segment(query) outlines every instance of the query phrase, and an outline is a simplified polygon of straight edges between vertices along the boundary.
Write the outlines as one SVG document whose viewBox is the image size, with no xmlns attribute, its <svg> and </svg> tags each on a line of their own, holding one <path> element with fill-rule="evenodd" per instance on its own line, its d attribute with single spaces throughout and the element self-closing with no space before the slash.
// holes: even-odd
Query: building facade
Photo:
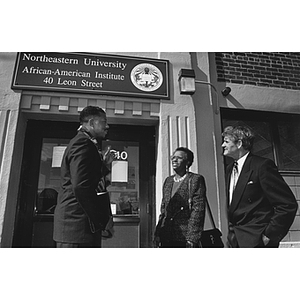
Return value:
<svg viewBox="0 0 300 300">
<path fill-rule="evenodd" d="M 110 145 L 118 152 L 118 159 L 112 166 L 110 193 L 115 224 L 114 237 L 103 241 L 103 247 L 152 247 L 153 232 L 159 213 L 164 179 L 173 173 L 169 158 L 177 146 L 186 146 L 194 152 L 195 160 L 190 171 L 200 173 L 206 178 L 207 194 L 217 227 L 221 229 L 225 243 L 227 232 L 227 225 L 225 201 L 225 167 L 228 162 L 222 155 L 222 129 L 227 125 L 237 122 L 244 123 L 253 128 L 257 135 L 254 150 L 257 154 L 273 159 L 300 203 L 300 53 L 206 53 L 202 52 L 76 53 L 27 53 L 0 53 L 0 241 L 1 247 L 55 247 L 52 238 L 53 214 L 59 184 L 60 162 L 61 156 L 69 140 L 77 133 L 79 112 L 87 105 L 98 105 L 106 110 L 110 127 L 108 140 L 103 143 L 103 147 Z M 282 242 L 280 247 L 300 247 L 300 215 L 298 210 L 296 218 L 289 232 Z M 193 70 L 195 75 L 195 91 L 190 94 L 182 94 L 178 76 L 182 69 Z M 212 225 L 206 220 L 205 228 Z"/>
</svg>

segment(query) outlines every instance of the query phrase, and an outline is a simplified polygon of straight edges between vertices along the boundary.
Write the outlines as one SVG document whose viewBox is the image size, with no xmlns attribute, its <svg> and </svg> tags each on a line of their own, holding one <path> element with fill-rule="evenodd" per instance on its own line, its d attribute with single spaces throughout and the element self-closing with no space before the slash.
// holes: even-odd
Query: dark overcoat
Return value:
<svg viewBox="0 0 300 300">
<path fill-rule="evenodd" d="M 97 148 L 89 136 L 85 133 L 79 131 L 77 135 L 72 139 L 66 149 L 62 160 L 61 171 L 61 187 L 59 192 L 57 205 L 54 214 L 54 239 L 56 242 L 75 243 L 91 243 L 93 240 L 93 232 L 100 230 L 97 213 L 92 205 L 97 201 L 97 196 L 96 189 L 101 178 L 106 175 L 105 171 L 106 169 Z"/>
</svg>

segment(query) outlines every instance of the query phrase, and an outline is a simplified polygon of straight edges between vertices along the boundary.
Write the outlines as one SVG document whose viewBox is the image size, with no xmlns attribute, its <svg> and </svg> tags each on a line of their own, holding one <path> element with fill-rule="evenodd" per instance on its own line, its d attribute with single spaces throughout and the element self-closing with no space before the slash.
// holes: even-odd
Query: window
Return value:
<svg viewBox="0 0 300 300">
<path fill-rule="evenodd" d="M 281 151 L 280 152 L 280 158 L 281 168 L 285 170 L 295 170 L 300 171 L 300 125 L 299 116 L 289 116 L 288 120 L 281 120 L 277 122 L 278 127 L 279 143 Z"/>
<path fill-rule="evenodd" d="M 110 141 L 101 143 L 104 150 L 106 146 L 110 145 L 112 150 L 116 151 L 116 159 L 110 166 L 111 172 L 108 176 L 111 185 L 109 185 L 107 190 L 109 191 L 113 215 L 119 216 L 120 215 L 130 215 L 139 216 L 140 209 L 140 205 L 139 201 L 140 197 L 139 192 L 139 142 L 119 141 Z"/>
<path fill-rule="evenodd" d="M 60 169 L 62 157 L 65 149 L 69 143 L 69 139 L 63 139 L 43 138 L 42 145 L 40 160 L 39 176 L 38 185 L 37 196 L 35 204 L 35 214 L 53 214 L 57 202 L 57 198 L 60 185 Z"/>
<path fill-rule="evenodd" d="M 234 109 L 221 109 L 222 119 L 222 124 L 223 130 L 226 126 L 233 125 L 245 125 L 251 128 L 254 132 L 256 136 L 252 152 L 258 155 L 274 160 L 280 171 L 291 172 L 300 172 L 300 115 L 275 113 Z M 229 162 L 227 158 L 225 158 L 225 165 Z"/>
</svg>

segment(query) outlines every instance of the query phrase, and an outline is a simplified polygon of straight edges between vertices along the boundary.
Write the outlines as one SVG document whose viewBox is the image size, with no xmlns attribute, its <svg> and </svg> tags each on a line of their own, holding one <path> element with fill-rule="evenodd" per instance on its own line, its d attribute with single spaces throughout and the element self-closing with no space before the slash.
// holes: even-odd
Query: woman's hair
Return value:
<svg viewBox="0 0 300 300">
<path fill-rule="evenodd" d="M 236 143 L 240 140 L 242 143 L 243 148 L 250 151 L 252 149 L 255 136 L 251 129 L 245 126 L 229 126 L 225 128 L 223 133 L 222 134 L 223 137 L 227 137 L 231 140 Z"/>
<path fill-rule="evenodd" d="M 87 106 L 80 112 L 80 116 L 79 119 L 81 124 L 87 122 L 89 117 L 97 116 L 101 116 L 106 114 L 104 110 L 102 108 L 95 106 Z"/>
<path fill-rule="evenodd" d="M 177 151 L 181 151 L 185 153 L 186 153 L 187 157 L 187 161 L 189 162 L 187 166 L 189 168 L 192 164 L 194 160 L 194 155 L 192 151 L 185 147 L 177 147 L 179 148 L 175 149 L 174 154 Z"/>
</svg>

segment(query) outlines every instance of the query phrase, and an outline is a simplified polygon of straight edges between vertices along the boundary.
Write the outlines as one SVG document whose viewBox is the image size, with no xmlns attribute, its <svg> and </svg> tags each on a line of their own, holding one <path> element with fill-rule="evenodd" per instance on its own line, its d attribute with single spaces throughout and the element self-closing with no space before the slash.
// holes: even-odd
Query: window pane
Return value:
<svg viewBox="0 0 300 300">
<path fill-rule="evenodd" d="M 258 122 L 246 121 L 245 124 L 253 130 L 255 135 L 255 138 L 252 152 L 257 155 L 274 160 L 272 141 L 270 133 L 270 128 L 269 123 L 263 122 Z"/>
<path fill-rule="evenodd" d="M 40 161 L 40 165 L 38 186 L 37 197 L 35 205 L 35 214 L 53 214 L 57 201 L 58 192 L 60 184 L 60 169 L 62 156 L 67 145 L 69 141 L 68 139 L 56 139 L 44 138 L 43 141 L 41 154 Z"/>
<path fill-rule="evenodd" d="M 280 142 L 281 154 L 281 164 L 280 168 L 286 170 L 300 170 L 300 122 L 299 117 L 291 116 L 290 115 L 289 120 L 283 121 L 278 121 L 278 129 Z"/>
<path fill-rule="evenodd" d="M 107 190 L 110 192 L 110 197 L 113 215 L 132 215 L 139 216 L 140 207 L 139 196 L 139 142 L 109 141 L 102 142 L 102 148 L 105 149 L 109 145 L 113 148 L 110 148 L 116 152 L 116 159 L 110 167 L 112 172 L 107 176 L 111 183 Z"/>
</svg>

